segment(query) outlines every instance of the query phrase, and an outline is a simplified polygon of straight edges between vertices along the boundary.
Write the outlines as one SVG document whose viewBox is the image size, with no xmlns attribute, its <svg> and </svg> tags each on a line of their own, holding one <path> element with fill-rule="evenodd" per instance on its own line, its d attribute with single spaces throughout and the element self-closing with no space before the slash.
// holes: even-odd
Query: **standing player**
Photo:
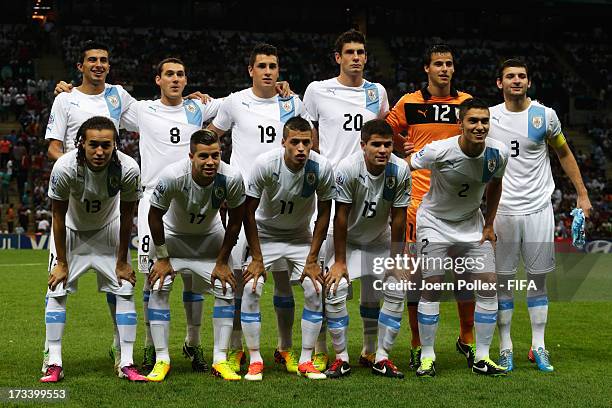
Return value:
<svg viewBox="0 0 612 408">
<path fill-rule="evenodd" d="M 306 111 L 302 102 L 296 94 L 285 98 L 280 96 L 275 85 L 279 75 L 279 64 L 277 50 L 274 46 L 266 44 L 257 44 L 250 55 L 248 71 L 252 79 L 252 87 L 232 94 L 224 99 L 217 115 L 209 127 L 220 136 L 232 129 L 232 149 L 230 163 L 238 168 L 247 183 L 255 158 L 262 154 L 278 147 L 278 136 L 283 134 L 283 126 L 291 118 L 297 116 L 306 116 Z M 291 287 L 288 279 L 286 262 L 280 261 L 271 266 L 275 280 L 274 301 L 279 327 L 278 349 L 275 353 L 276 360 L 284 363 L 288 371 L 297 372 L 297 360 L 291 349 L 292 345 L 292 330 L 294 311 L 294 302 Z M 239 371 L 241 362 L 245 356 L 242 348 L 239 313 L 236 313 L 229 360 L 235 371 Z M 242 273 L 243 249 L 247 243 L 242 233 L 234 251 L 235 271 L 238 276 Z M 241 299 L 237 298 L 236 307 L 239 311 Z"/>
<path fill-rule="evenodd" d="M 536 362 L 539 369 L 546 372 L 553 371 L 549 353 L 545 348 L 544 335 L 548 311 L 548 301 L 546 287 L 546 274 L 553 271 L 555 267 L 554 228 L 554 216 L 550 197 L 555 188 L 550 166 L 548 145 L 552 146 L 566 174 L 572 182 L 577 192 L 577 207 L 584 211 L 585 217 L 589 216 L 591 204 L 575 159 L 563 135 L 560 123 L 555 111 L 527 97 L 527 91 L 531 84 L 526 63 L 516 59 L 510 59 L 501 64 L 497 77 L 497 87 L 502 90 L 505 102 L 491 108 L 491 124 L 490 137 L 503 142 L 510 149 L 510 158 L 504 180 L 504 187 L 495 224 L 498 240 L 497 273 L 500 281 L 498 323 L 500 334 L 500 365 L 507 366 L 510 371 L 513 367 L 513 347 L 510 334 L 511 322 L 514 305 L 512 290 L 508 290 L 507 282 L 515 277 L 520 255 L 524 262 L 528 280 L 534 282 L 537 289 L 527 289 L 527 301 L 532 331 L 532 343 L 529 353 L 529 359 Z"/>
<path fill-rule="evenodd" d="M 485 102 L 477 99 L 469 99 L 460 104 L 461 135 L 428 144 L 410 159 L 410 170 L 430 169 L 431 173 L 431 187 L 417 213 L 417 237 L 422 264 L 423 283 L 429 285 L 441 284 L 444 279 L 446 260 L 452 258 L 456 283 L 472 277 L 483 285 L 477 285 L 475 315 L 476 342 L 474 362 L 471 367 L 473 373 L 495 376 L 506 375 L 506 368 L 495 364 L 489 357 L 489 349 L 494 333 L 498 307 L 495 286 L 496 279 L 494 256 L 495 235 L 493 224 L 502 190 L 502 179 L 508 158 L 508 149 L 498 141 L 487 138 L 489 126 L 489 111 Z M 421 363 L 415 374 L 420 377 L 432 377 L 436 375 L 434 345 L 438 325 L 441 290 L 424 288 L 418 306 L 418 324 L 422 346 Z M 486 188 L 487 219 L 482 216 L 480 206 Z"/>
<path fill-rule="evenodd" d="M 361 153 L 361 129 L 366 121 L 385 117 L 389 110 L 389 105 L 386 90 L 381 84 L 367 81 L 363 77 L 367 56 L 365 44 L 365 36 L 359 31 L 349 30 L 338 37 L 335 43 L 335 60 L 339 67 L 339 76 L 326 80 L 313 82 L 307 87 L 304 97 L 305 106 L 318 127 L 320 153 L 328 159 L 335 168 L 341 160 L 355 153 Z M 376 346 L 376 328 L 380 307 L 378 303 L 361 303 L 360 310 L 363 323 L 363 346 L 359 363 L 370 367 L 373 363 Z M 318 369 L 325 370 L 328 361 L 325 329 L 324 327 L 317 343 L 314 361 Z M 328 235 L 331 242 L 332 227 Z"/>
<path fill-rule="evenodd" d="M 261 325 L 260 300 L 265 279 L 265 272 L 277 259 L 284 259 L 291 268 L 291 281 L 300 283 L 304 291 L 304 308 L 302 316 L 302 347 L 297 373 L 310 379 L 326 379 L 325 375 L 315 368 L 311 360 L 316 339 L 319 333 L 323 317 L 322 290 L 323 279 L 318 259 L 321 246 L 327 233 L 332 201 L 335 195 L 333 171 L 329 162 L 312 150 L 313 133 L 309 122 L 299 116 L 288 120 L 283 129 L 282 143 L 283 147 L 263 154 L 256 159 L 248 184 L 245 223 L 245 230 L 252 258 L 243 276 L 244 286 L 241 310 L 241 320 L 250 357 L 249 370 L 245 380 L 261 380 L 263 373 L 263 360 L 260 353 L 260 329 Z M 312 234 L 308 225 L 314 213 L 316 202 L 317 222 Z"/>
<path fill-rule="evenodd" d="M 121 360 L 119 364 L 119 377 L 134 381 L 147 381 L 134 367 L 132 357 L 136 333 L 137 319 L 133 297 L 133 290 L 136 279 L 132 269 L 128 251 L 134 208 L 140 196 L 139 170 L 136 161 L 116 149 L 118 134 L 114 123 L 106 117 L 94 117 L 85 121 L 78 130 L 75 142 L 77 149 L 62 156 L 53 167 L 50 180 L 49 196 L 52 200 L 53 226 L 56 244 L 51 253 L 54 265 L 48 279 L 49 288 L 45 313 L 47 339 L 49 350 L 49 365 L 40 382 L 57 382 L 63 378 L 61 342 L 66 316 L 66 294 L 76 292 L 79 277 L 91 268 L 98 272 L 98 290 L 116 295 L 116 321 L 121 352 Z"/>
<path fill-rule="evenodd" d="M 446 44 L 436 44 L 426 50 L 423 59 L 423 66 L 428 78 L 428 85 L 420 90 L 403 96 L 392 109 L 386 119 L 395 132 L 394 143 L 396 150 L 401 151 L 403 146 L 406 155 L 419 150 L 435 140 L 442 140 L 459 134 L 458 106 L 471 96 L 469 94 L 457 91 L 452 85 L 452 80 L 455 69 L 453 52 Z M 428 192 L 430 183 L 430 170 L 424 169 L 412 173 L 413 185 L 410 208 L 408 208 L 406 238 L 407 242 L 414 243 L 416 238 L 416 213 L 424 196 Z M 460 334 L 456 344 L 457 350 L 466 356 L 469 366 L 473 360 L 473 325 L 474 299 L 458 301 L 458 309 L 460 321 Z M 417 310 L 418 294 L 410 293 L 408 297 L 408 310 L 411 333 L 412 334 L 410 368 L 418 368 L 421 349 L 417 319 Z M 418 280 L 418 273 L 412 277 Z"/>
<path fill-rule="evenodd" d="M 406 162 L 393 155 L 393 130 L 383 119 L 366 122 L 361 130 L 361 140 L 362 152 L 355 153 L 340 162 L 336 171 L 336 184 L 338 192 L 334 222 L 333 251 L 329 240 L 326 255 L 329 261 L 335 257 L 325 278 L 328 293 L 325 311 L 337 358 L 325 374 L 330 378 L 337 378 L 351 374 L 347 349 L 347 335 L 349 319 L 346 304 L 350 281 L 361 278 L 361 303 L 379 304 L 380 295 L 373 289 L 372 268 L 374 258 L 387 258 L 391 246 L 391 257 L 403 253 L 405 234 L 406 209 L 409 203 L 411 179 Z M 385 290 L 383 306 L 378 318 L 378 346 L 372 372 L 383 376 L 404 378 L 387 356 L 399 330 L 404 303 L 405 291 L 394 293 Z"/>
<path fill-rule="evenodd" d="M 234 294 L 236 283 L 231 269 L 228 265 L 231 251 L 240 231 L 244 214 L 244 187 L 240 173 L 220 160 L 221 151 L 218 136 L 210 130 L 198 130 L 191 136 L 189 159 L 185 158 L 165 168 L 160 175 L 157 185 L 150 198 L 151 205 L 148 215 L 151 233 L 155 247 L 156 260 L 148 277 L 151 286 L 149 316 L 152 335 L 156 351 L 156 364 L 147 378 L 151 381 L 163 381 L 170 368 L 170 358 L 168 348 L 170 317 L 169 293 L 175 272 L 190 271 L 193 275 L 193 291 L 204 289 L 214 294 L 213 323 L 214 332 L 213 373 L 227 380 L 239 380 L 240 376 L 231 369 L 226 361 L 234 313 Z M 225 231 L 218 214 L 222 202 L 227 202 L 229 218 Z"/>
</svg>

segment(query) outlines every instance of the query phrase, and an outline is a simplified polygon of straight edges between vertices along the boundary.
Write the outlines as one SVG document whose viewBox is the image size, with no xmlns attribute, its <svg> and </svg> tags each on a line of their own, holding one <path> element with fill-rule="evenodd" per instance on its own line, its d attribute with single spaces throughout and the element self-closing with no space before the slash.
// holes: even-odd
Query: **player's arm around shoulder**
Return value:
<svg viewBox="0 0 612 408">
<path fill-rule="evenodd" d="M 128 260 L 129 243 L 133 224 L 133 218 L 137 202 L 142 196 L 142 191 L 140 183 L 140 173 L 138 165 L 135 160 L 120 153 L 122 156 L 122 183 L 120 191 L 120 230 L 119 245 L 117 253 L 116 275 L 119 285 L 122 286 L 122 279 L 135 286 L 136 280 L 136 276 L 131 264 Z"/>
<path fill-rule="evenodd" d="M 66 250 L 66 231 L 65 220 L 68 209 L 69 202 L 68 199 L 62 200 L 52 198 L 52 224 L 56 253 L 56 264 L 49 275 L 47 284 L 50 289 L 53 290 L 61 283 L 65 286 L 68 276 L 68 268 Z"/>
</svg>

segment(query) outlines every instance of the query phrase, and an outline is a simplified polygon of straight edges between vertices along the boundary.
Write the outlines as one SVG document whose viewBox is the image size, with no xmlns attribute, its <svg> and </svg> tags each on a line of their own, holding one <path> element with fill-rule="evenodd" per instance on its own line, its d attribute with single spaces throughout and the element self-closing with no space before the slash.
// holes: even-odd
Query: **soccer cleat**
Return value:
<svg viewBox="0 0 612 408">
<path fill-rule="evenodd" d="M 236 373 L 240 372 L 241 368 L 246 362 L 246 356 L 243 350 L 229 350 L 227 354 L 227 362 L 232 370 Z"/>
<path fill-rule="evenodd" d="M 554 371 L 554 367 L 552 365 L 550 361 L 550 353 L 540 346 L 535 352 L 531 347 L 528 356 L 529 360 L 536 363 L 539 370 L 545 372 L 550 372 Z"/>
<path fill-rule="evenodd" d="M 119 347 L 118 349 L 113 343 L 109 349 L 109 356 L 112 361 L 113 361 L 114 365 L 115 373 L 116 371 L 120 377 L 121 375 L 121 371 L 119 365 L 120 367 L 121 355 Z"/>
<path fill-rule="evenodd" d="M 163 361 L 159 361 L 155 363 L 155 364 L 152 370 L 146 377 L 148 381 L 159 382 L 163 381 L 170 370 L 170 363 Z"/>
<path fill-rule="evenodd" d="M 230 363 L 226 359 L 225 361 L 221 361 L 212 365 L 211 372 L 213 375 L 228 381 L 237 381 L 241 379 L 241 376 L 236 373 L 231 367 Z"/>
<path fill-rule="evenodd" d="M 155 364 L 156 359 L 156 355 L 155 348 L 153 345 L 148 345 L 150 346 L 145 346 L 143 350 L 143 362 L 141 366 L 141 369 L 146 372 L 148 372 L 152 370 Z"/>
<path fill-rule="evenodd" d="M 409 367 L 412 369 L 416 369 L 420 366 L 421 362 L 421 355 L 422 347 L 420 346 L 415 346 L 417 347 L 412 347 L 410 351 L 410 358 Z"/>
<path fill-rule="evenodd" d="M 404 374 L 398 370 L 396 366 L 388 359 L 384 359 L 376 363 L 372 367 L 372 374 L 393 378 L 397 378 L 402 379 L 404 378 Z"/>
<path fill-rule="evenodd" d="M 306 361 L 306 362 L 299 364 L 297 374 L 306 378 L 316 380 L 327 379 L 326 375 L 320 372 L 314 365 L 312 361 Z"/>
<path fill-rule="evenodd" d="M 321 372 L 325 371 L 328 365 L 329 358 L 327 353 L 323 352 L 317 352 L 319 353 L 315 353 L 312 359 L 313 364 L 316 369 Z"/>
<path fill-rule="evenodd" d="M 43 353 L 43 361 L 41 369 L 41 373 L 45 375 L 49 366 L 48 361 L 49 363 L 49 351 L 47 350 L 46 349 Z"/>
<path fill-rule="evenodd" d="M 250 364 L 248 368 L 248 372 L 244 377 L 245 380 L 254 381 L 261 381 L 263 377 L 263 368 L 264 370 L 263 362 L 255 362 Z"/>
<path fill-rule="evenodd" d="M 52 383 L 57 382 L 63 379 L 64 377 L 63 370 L 61 366 L 55 365 L 49 365 L 44 376 L 40 378 L 40 382 L 45 383 Z"/>
<path fill-rule="evenodd" d="M 513 354 L 512 350 L 508 349 L 507 349 L 500 351 L 500 356 L 498 361 L 498 365 L 505 367 L 507 372 L 511 372 L 513 369 Z"/>
<path fill-rule="evenodd" d="M 436 374 L 435 367 L 435 363 L 433 359 L 429 358 L 423 358 L 422 360 L 421 358 L 421 363 L 416 372 L 416 376 L 419 377 L 434 377 Z"/>
<path fill-rule="evenodd" d="M 458 352 L 458 353 L 462 354 L 466 357 L 468 368 L 471 368 L 474 362 L 475 352 L 475 346 L 474 344 L 470 344 L 462 343 L 458 337 L 457 339 L 456 344 L 456 348 Z"/>
<path fill-rule="evenodd" d="M 124 378 L 130 381 L 139 382 L 144 382 L 148 381 L 147 377 L 144 376 L 140 374 L 134 365 L 130 365 L 124 367 L 120 369 L 119 374 L 119 378 Z"/>
<path fill-rule="evenodd" d="M 296 373 L 298 365 L 298 360 L 295 354 L 292 350 L 284 351 L 279 351 L 277 348 L 274 353 L 275 362 L 279 364 L 285 365 L 287 372 L 292 373 Z"/>
<path fill-rule="evenodd" d="M 488 357 L 474 363 L 472 366 L 472 372 L 476 374 L 491 376 L 495 377 L 500 376 L 507 376 L 507 370 L 505 366 L 501 366 L 495 363 Z"/>
<path fill-rule="evenodd" d="M 190 346 L 185 342 L 183 346 L 183 354 L 186 358 L 191 360 L 192 370 L 198 372 L 206 372 L 210 369 L 204 358 L 203 354 L 203 350 L 202 345 Z"/>
<path fill-rule="evenodd" d="M 340 359 L 336 359 L 331 365 L 324 373 L 327 378 L 332 378 L 334 379 L 350 375 L 351 371 L 351 368 L 348 362 L 344 361 Z"/>
<path fill-rule="evenodd" d="M 364 354 L 361 354 L 359 360 L 359 364 L 364 367 L 369 368 L 371 368 L 375 363 L 375 359 L 376 353 L 368 353 Z"/>
</svg>

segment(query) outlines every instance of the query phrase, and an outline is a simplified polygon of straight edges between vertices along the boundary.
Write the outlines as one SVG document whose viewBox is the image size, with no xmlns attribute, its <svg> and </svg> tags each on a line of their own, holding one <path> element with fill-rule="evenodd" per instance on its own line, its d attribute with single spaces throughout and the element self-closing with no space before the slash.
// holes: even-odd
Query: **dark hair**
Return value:
<svg viewBox="0 0 612 408">
<path fill-rule="evenodd" d="M 381 119 L 375 119 L 366 122 L 363 126 L 361 130 L 361 141 L 366 144 L 375 133 L 380 136 L 392 138 L 393 136 L 393 129 L 385 120 Z"/>
<path fill-rule="evenodd" d="M 366 40 L 365 35 L 359 31 L 354 29 L 349 30 L 343 33 L 336 39 L 334 47 L 335 51 L 340 54 L 342 53 L 342 49 L 345 44 L 352 42 L 363 44 L 365 48 Z"/>
<path fill-rule="evenodd" d="M 84 121 L 78 130 L 75 140 L 75 147 L 78 149 L 77 154 L 77 163 L 80 165 L 85 165 L 85 151 L 83 145 L 85 141 L 87 130 L 111 130 L 113 131 L 115 146 L 113 150 L 111 162 L 113 161 L 120 166 L 119 158 L 117 152 L 119 140 L 118 139 L 118 133 L 114 123 L 109 118 L 101 116 L 95 116 Z"/>
<path fill-rule="evenodd" d="M 445 44 L 433 44 L 427 48 L 423 55 L 423 66 L 430 66 L 432 54 L 437 54 L 450 53 L 454 60 L 454 54 L 452 50 L 449 45 Z"/>
<path fill-rule="evenodd" d="M 186 74 L 186 67 L 182 60 L 178 58 L 172 57 L 168 58 L 166 58 L 162 60 L 157 64 L 156 71 L 158 76 L 161 76 L 162 74 L 163 65 L 167 63 L 174 63 L 182 65 L 185 72 Z"/>
<path fill-rule="evenodd" d="M 511 58 L 504 61 L 499 65 L 497 75 L 497 79 L 502 79 L 504 70 L 509 67 L 521 67 L 525 69 L 527 76 L 528 80 L 529 78 L 529 72 L 528 67 L 525 61 L 521 59 L 517 58 Z"/>
<path fill-rule="evenodd" d="M 200 129 L 192 134 L 190 140 L 190 151 L 192 154 L 196 152 L 196 145 L 201 144 L 209 146 L 219 142 L 219 137 L 215 132 L 208 129 Z"/>
<path fill-rule="evenodd" d="M 484 109 L 489 110 L 489 104 L 482 99 L 478 98 L 470 98 L 462 102 L 459 107 L 459 119 L 462 120 L 469 109 Z"/>
<path fill-rule="evenodd" d="M 249 59 L 249 66 L 253 67 L 257 56 L 258 55 L 276 56 L 278 60 L 278 52 L 276 47 L 272 45 L 263 43 L 256 44 L 251 53 Z"/>
<path fill-rule="evenodd" d="M 82 44 L 81 48 L 80 59 L 79 63 L 83 63 L 85 60 L 86 52 L 93 49 L 98 49 L 106 51 L 110 59 L 110 53 L 109 48 L 106 44 L 96 41 L 89 40 Z"/>
<path fill-rule="evenodd" d="M 283 128 L 283 140 L 287 139 L 290 130 L 304 132 L 308 131 L 312 133 L 312 128 L 309 122 L 300 116 L 296 116 L 289 119 L 285 124 Z"/>
</svg>

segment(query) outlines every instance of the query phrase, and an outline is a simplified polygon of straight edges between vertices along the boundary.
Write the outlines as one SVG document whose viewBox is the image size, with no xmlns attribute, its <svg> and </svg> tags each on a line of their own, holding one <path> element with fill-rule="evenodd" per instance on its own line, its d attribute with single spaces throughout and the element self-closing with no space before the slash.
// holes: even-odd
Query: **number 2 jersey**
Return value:
<svg viewBox="0 0 612 408">
<path fill-rule="evenodd" d="M 347 242 L 356 245 L 368 244 L 373 242 L 388 244 L 390 240 L 390 228 L 389 223 L 391 207 L 407 207 L 410 201 L 411 183 L 411 176 L 406 162 L 392 154 L 390 159 L 382 173 L 375 176 L 369 173 L 367 169 L 363 151 L 352 154 L 341 161 L 336 169 L 336 176 L 337 202 L 351 205 L 347 229 Z"/>
<path fill-rule="evenodd" d="M 491 115 L 489 137 L 498 140 L 506 145 L 510 152 L 510 156 L 503 183 L 503 190 L 497 213 L 507 215 L 524 215 L 536 212 L 549 205 L 555 186 L 551 171 L 548 146 L 548 141 L 562 133 L 561 124 L 554 110 L 532 100 L 528 109 L 521 112 L 509 112 L 503 103 L 490 108 Z"/>
<path fill-rule="evenodd" d="M 459 135 L 443 140 L 432 142 L 411 157 L 411 166 L 415 169 L 431 169 L 431 186 L 424 198 L 419 210 L 426 210 L 437 218 L 453 222 L 466 220 L 472 217 L 479 209 L 486 185 L 493 177 L 502 179 L 508 159 L 508 149 L 500 142 L 487 137 L 485 141 L 486 147 L 479 156 L 473 157 L 467 156 L 462 150 L 459 144 Z"/>
<path fill-rule="evenodd" d="M 158 174 L 169 164 L 177 162 L 188 156 L 191 135 L 202 128 L 203 123 L 209 120 L 216 115 L 221 103 L 220 99 L 214 99 L 203 105 L 199 100 L 184 100 L 181 105 L 173 106 L 165 105 L 159 100 L 145 100 L 136 102 L 123 114 L 121 125 L 130 131 L 138 131 L 140 135 L 139 144 L 142 172 L 142 184 L 147 190 L 156 187 Z"/>
<path fill-rule="evenodd" d="M 77 164 L 77 150 L 73 150 L 61 156 L 54 165 L 51 173 L 48 194 L 51 199 L 63 201 L 69 201 L 65 224 L 69 229 L 81 231 L 99 230 L 120 216 L 119 201 L 131 202 L 136 201 L 141 197 L 140 174 L 138 165 L 134 159 L 119 151 L 117 152 L 120 163 L 120 169 L 111 162 L 104 170 L 97 172 L 91 171 L 86 164 L 81 165 Z"/>
<path fill-rule="evenodd" d="M 304 97 L 304 103 L 310 115 L 314 121 L 318 121 L 319 145 L 321 154 L 327 158 L 335 168 L 342 159 L 356 152 L 360 152 L 361 128 L 366 121 L 385 117 L 389 110 L 389 105 L 386 90 L 381 84 L 364 81 L 361 87 L 351 87 L 342 85 L 336 77 L 322 81 L 315 81 L 308 85 Z"/>
</svg>

